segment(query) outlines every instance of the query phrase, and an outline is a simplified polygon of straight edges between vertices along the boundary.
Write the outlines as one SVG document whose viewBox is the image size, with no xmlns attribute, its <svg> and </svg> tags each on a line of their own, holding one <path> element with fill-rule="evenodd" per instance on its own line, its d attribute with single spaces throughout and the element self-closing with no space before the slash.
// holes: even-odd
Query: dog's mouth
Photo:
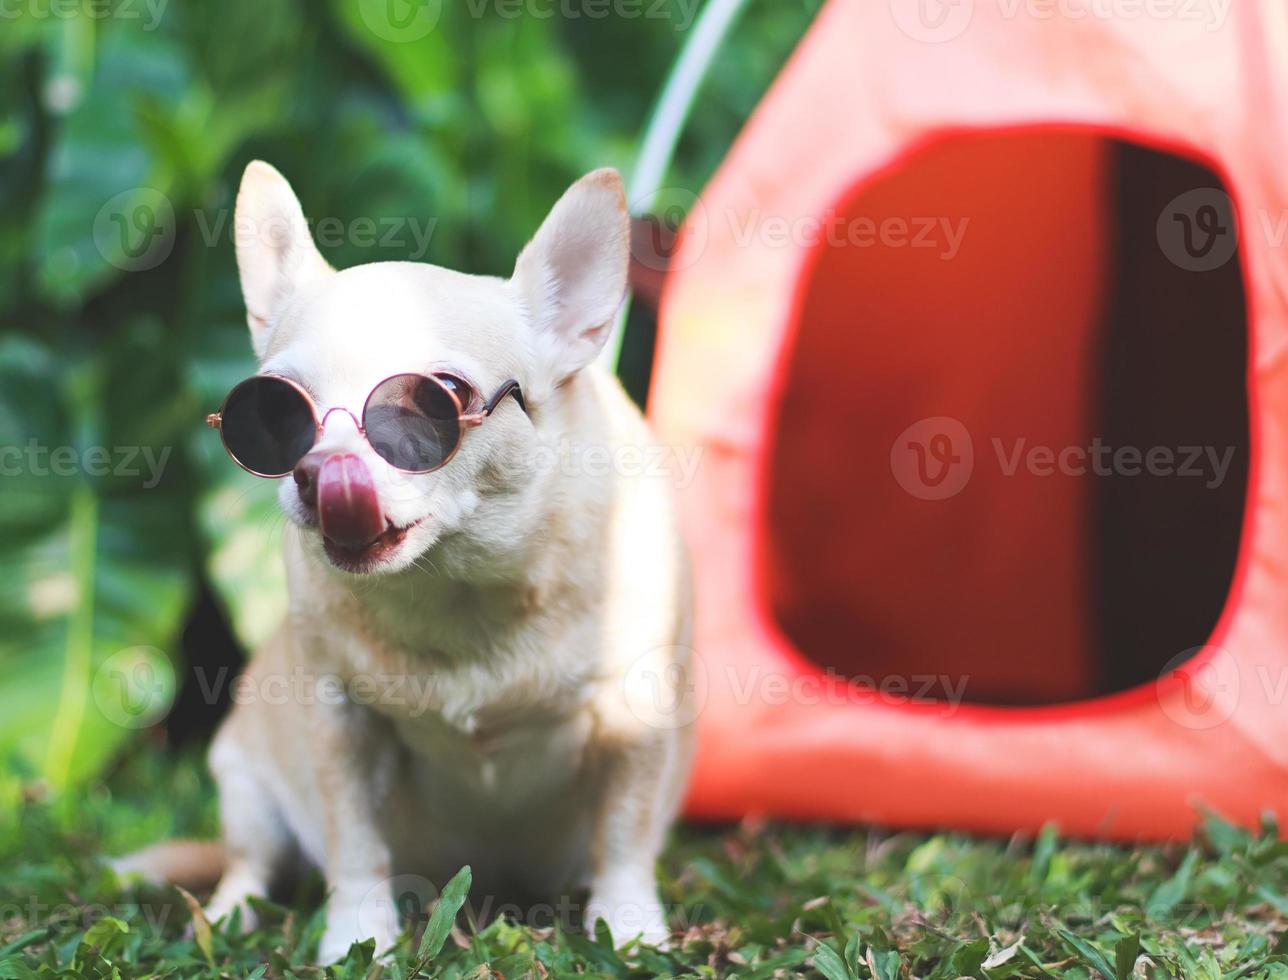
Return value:
<svg viewBox="0 0 1288 980">
<path fill-rule="evenodd" d="M 326 555 L 333 565 L 348 572 L 363 573 L 377 570 L 396 554 L 412 529 L 425 519 L 398 526 L 384 512 L 372 474 L 360 457 L 352 453 L 333 453 L 323 461 L 317 472 L 312 500 Z M 309 482 L 306 478 L 300 485 L 307 490 Z"/>
<path fill-rule="evenodd" d="M 387 521 L 386 530 L 365 544 L 356 546 L 339 543 L 323 534 L 322 538 L 326 555 L 335 566 L 350 573 L 363 574 L 376 570 L 387 559 L 397 552 L 411 530 L 423 522 L 423 518 L 402 526 L 397 526 Z"/>
</svg>

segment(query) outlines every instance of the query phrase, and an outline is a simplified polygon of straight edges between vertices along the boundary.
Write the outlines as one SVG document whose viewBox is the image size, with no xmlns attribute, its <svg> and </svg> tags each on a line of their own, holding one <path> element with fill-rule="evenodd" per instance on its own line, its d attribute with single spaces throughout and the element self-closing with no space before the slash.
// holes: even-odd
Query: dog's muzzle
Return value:
<svg viewBox="0 0 1288 980">
<path fill-rule="evenodd" d="M 386 523 L 371 473 L 359 457 L 351 453 L 337 453 L 328 457 L 323 463 L 317 478 L 317 508 L 322 535 L 333 543 L 347 549 L 358 550 L 368 545 L 384 532 Z"/>
</svg>

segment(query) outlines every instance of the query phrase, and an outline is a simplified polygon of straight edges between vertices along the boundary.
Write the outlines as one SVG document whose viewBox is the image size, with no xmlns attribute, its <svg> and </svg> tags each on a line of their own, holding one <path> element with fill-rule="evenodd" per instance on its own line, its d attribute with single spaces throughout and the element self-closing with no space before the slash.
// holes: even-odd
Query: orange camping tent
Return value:
<svg viewBox="0 0 1288 980">
<path fill-rule="evenodd" d="M 688 811 L 712 819 L 757 813 L 1004 832 L 1056 820 L 1066 832 L 1127 838 L 1188 835 L 1203 805 L 1250 823 L 1266 809 L 1288 816 L 1288 165 L 1288 15 L 1278 0 L 956 0 L 831 0 L 688 218 L 664 293 L 650 414 L 663 442 L 701 448 L 695 479 L 680 492 L 698 590 L 695 690 L 701 744 Z"/>
</svg>

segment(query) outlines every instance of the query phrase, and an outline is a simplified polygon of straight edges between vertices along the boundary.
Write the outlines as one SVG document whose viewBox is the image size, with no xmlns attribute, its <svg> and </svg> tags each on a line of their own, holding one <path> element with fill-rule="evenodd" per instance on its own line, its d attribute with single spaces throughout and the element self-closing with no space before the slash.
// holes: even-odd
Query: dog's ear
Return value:
<svg viewBox="0 0 1288 980">
<path fill-rule="evenodd" d="M 578 180 L 560 199 L 517 261 L 513 278 L 535 334 L 535 343 L 550 374 L 548 380 L 556 384 L 592 362 L 606 341 L 626 290 L 629 255 L 629 220 L 622 180 L 614 169 L 599 169 Z"/>
<path fill-rule="evenodd" d="M 275 168 L 261 161 L 253 161 L 245 169 L 237 199 L 234 226 L 237 262 L 255 352 L 263 356 L 270 328 L 285 301 L 302 288 L 333 271 L 318 251 L 312 239 L 300 204 L 287 181 Z"/>
</svg>

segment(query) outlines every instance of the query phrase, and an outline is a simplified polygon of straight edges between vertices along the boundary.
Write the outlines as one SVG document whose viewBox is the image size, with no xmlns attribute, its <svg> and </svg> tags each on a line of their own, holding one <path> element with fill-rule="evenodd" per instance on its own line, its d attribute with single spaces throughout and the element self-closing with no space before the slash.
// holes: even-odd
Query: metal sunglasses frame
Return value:
<svg viewBox="0 0 1288 980">
<path fill-rule="evenodd" d="M 363 438 L 368 439 L 365 421 L 371 400 L 379 389 L 395 379 L 404 378 L 433 382 L 447 394 L 457 409 L 458 424 L 456 441 L 452 449 L 440 463 L 424 469 L 409 470 L 396 467 L 400 472 L 417 475 L 433 472 L 447 465 L 460 449 L 466 431 L 483 423 L 495 410 L 506 396 L 512 395 L 526 415 L 528 411 L 518 380 L 512 379 L 505 381 L 493 396 L 487 400 L 479 411 L 467 414 L 458 396 L 437 375 L 401 372 L 385 378 L 375 385 L 364 400 L 361 416 L 357 416 L 348 408 L 333 405 L 320 415 L 318 406 L 312 395 L 299 383 L 289 377 L 273 374 L 256 375 L 246 379 L 234 386 L 225 397 L 219 411 L 206 415 L 206 425 L 219 430 L 222 443 L 227 454 L 241 468 L 252 475 L 267 479 L 282 479 L 292 474 L 293 469 L 282 473 L 268 473 L 257 471 L 246 465 L 231 451 L 223 431 L 223 420 L 229 401 L 242 385 L 261 379 L 268 378 L 286 383 L 298 392 L 309 407 L 315 425 L 314 446 L 323 433 L 326 421 L 333 412 L 340 411 L 350 416 Z M 452 374 L 452 379 L 466 386 L 471 394 L 467 402 L 473 402 L 478 391 L 469 383 Z"/>
</svg>

